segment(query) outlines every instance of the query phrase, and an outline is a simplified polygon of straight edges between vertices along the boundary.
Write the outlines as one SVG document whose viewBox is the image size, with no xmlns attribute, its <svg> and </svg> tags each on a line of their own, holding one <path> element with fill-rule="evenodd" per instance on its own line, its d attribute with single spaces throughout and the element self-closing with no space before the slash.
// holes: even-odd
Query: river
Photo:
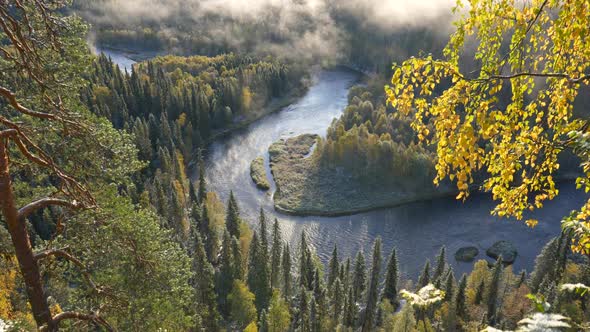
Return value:
<svg viewBox="0 0 590 332">
<path fill-rule="evenodd" d="M 489 195 L 480 194 L 472 195 L 464 204 L 451 197 L 420 202 L 348 216 L 334 217 L 301 217 L 280 214 L 274 211 L 271 196 L 274 187 L 267 193 L 256 188 L 249 176 L 250 161 L 262 154 L 268 164 L 267 148 L 276 140 L 305 133 L 315 133 L 323 136 L 332 120 L 340 115 L 347 102 L 347 91 L 359 78 L 356 73 L 343 69 L 322 71 L 315 76 L 315 82 L 304 96 L 297 102 L 250 125 L 212 143 L 208 150 L 206 161 L 209 190 L 217 192 L 222 200 L 227 201 L 230 190 L 234 191 L 244 218 L 256 227 L 258 212 L 261 206 L 271 218 L 279 220 L 284 238 L 296 249 L 302 230 L 307 234 L 309 241 L 323 261 L 328 261 L 334 245 L 338 246 L 340 257 L 353 256 L 359 249 L 370 255 L 372 244 L 377 237 L 382 237 L 384 258 L 394 246 L 397 250 L 402 275 L 414 278 L 420 273 L 426 259 L 433 261 L 441 246 L 447 246 L 447 258 L 455 270 L 456 275 L 470 271 L 472 263 L 455 262 L 453 253 L 462 246 L 473 245 L 480 249 L 479 259 L 486 258 L 485 250 L 497 240 L 509 240 L 518 248 L 518 256 L 514 264 L 515 272 L 525 269 L 532 271 L 534 259 L 546 242 L 560 232 L 560 219 L 572 210 L 582 205 L 586 196 L 575 190 L 574 184 L 561 184 L 558 198 L 529 216 L 540 219 L 539 225 L 532 229 L 520 222 L 492 217 L 489 212 L 495 206 Z"/>
</svg>

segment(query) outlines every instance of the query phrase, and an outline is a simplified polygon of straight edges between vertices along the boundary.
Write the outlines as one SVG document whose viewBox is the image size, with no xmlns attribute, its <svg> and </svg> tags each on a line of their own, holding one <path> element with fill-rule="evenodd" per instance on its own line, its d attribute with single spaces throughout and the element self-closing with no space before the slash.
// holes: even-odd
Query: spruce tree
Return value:
<svg viewBox="0 0 590 332">
<path fill-rule="evenodd" d="M 365 289 L 366 283 L 366 271 L 364 255 L 359 251 L 356 256 L 355 261 L 355 265 L 352 286 L 354 297 L 354 302 L 359 302 L 362 296 Z"/>
<path fill-rule="evenodd" d="M 436 265 L 431 279 L 435 286 L 440 289 L 441 285 L 444 280 L 442 280 L 442 278 L 446 269 L 446 250 L 445 246 L 442 246 L 436 260 Z"/>
<path fill-rule="evenodd" d="M 199 149 L 198 152 L 198 160 L 199 176 L 198 197 L 199 204 L 201 204 L 202 205 L 205 200 L 207 192 L 207 187 L 205 177 L 205 168 L 201 149 Z"/>
<path fill-rule="evenodd" d="M 312 296 L 310 304 L 310 331 L 313 332 L 321 332 L 321 324 L 322 320 L 317 299 L 315 296 Z"/>
<path fill-rule="evenodd" d="M 306 290 L 303 286 L 300 291 L 299 300 L 299 309 L 295 324 L 298 331 L 303 332 L 311 332 L 310 319 L 310 315 L 309 302 Z"/>
<path fill-rule="evenodd" d="M 343 275 L 341 279 L 342 280 L 344 289 L 347 290 L 349 287 L 350 289 L 351 281 L 351 262 L 350 257 L 347 257 L 346 261 L 344 264 L 344 271 Z"/>
<path fill-rule="evenodd" d="M 455 298 L 456 312 L 459 317 L 464 318 L 466 317 L 466 296 L 467 278 L 465 274 L 463 274 L 459 282 L 456 295 Z"/>
<path fill-rule="evenodd" d="M 227 207 L 226 217 L 225 224 L 226 222 L 226 227 L 230 235 L 236 237 L 238 240 L 240 237 L 240 228 L 241 220 L 239 212 L 239 208 L 234 196 L 233 191 L 230 191 L 230 196 L 228 200 Z"/>
<path fill-rule="evenodd" d="M 238 239 L 234 237 L 232 237 L 232 255 L 233 259 L 232 270 L 234 274 L 234 278 L 237 279 L 242 279 L 244 274 L 244 265 L 242 257 L 241 248 L 240 243 Z"/>
<path fill-rule="evenodd" d="M 455 279 L 454 274 L 452 268 L 449 268 L 449 270 L 446 276 L 444 291 L 445 289 L 445 300 L 449 300 L 453 298 L 454 290 Z"/>
<path fill-rule="evenodd" d="M 268 307 L 271 295 L 270 280 L 268 270 L 268 263 L 263 254 L 263 250 L 256 232 L 254 232 L 249 251 L 249 260 L 247 282 L 249 288 L 255 296 L 255 304 L 258 312 L 260 312 Z"/>
<path fill-rule="evenodd" d="M 267 311 L 266 310 L 262 310 L 259 321 L 258 328 L 258 332 L 269 332 L 269 326 L 268 322 Z"/>
<path fill-rule="evenodd" d="M 352 287 L 349 287 L 347 293 L 344 312 L 343 323 L 346 327 L 354 327 L 355 323 L 356 311 L 356 303 L 354 299 L 354 296 Z"/>
<path fill-rule="evenodd" d="M 234 264 L 232 252 L 232 242 L 229 234 L 226 230 L 224 233 L 221 252 L 221 257 L 219 270 L 217 274 L 216 291 L 218 296 L 217 297 L 220 311 L 223 316 L 227 318 L 230 311 L 229 305 L 227 301 L 227 297 L 231 291 L 235 277 L 233 265 Z"/>
<path fill-rule="evenodd" d="M 496 262 L 493 268 L 490 282 L 489 283 L 487 295 L 487 308 L 488 312 L 489 324 L 491 325 L 495 324 L 496 320 L 496 312 L 497 308 L 498 296 L 501 280 L 503 269 L 503 264 L 501 255 Z"/>
<path fill-rule="evenodd" d="M 263 254 L 265 258 L 268 258 L 269 249 L 268 236 L 266 218 L 266 216 L 263 209 L 261 207 L 260 210 L 260 214 L 259 218 L 260 228 L 260 235 L 259 233 L 260 240 L 260 244 L 262 249 L 261 253 Z"/>
<path fill-rule="evenodd" d="M 207 257 L 212 264 L 215 263 L 216 255 L 217 237 L 215 233 L 211 229 L 209 216 L 207 207 L 205 204 L 202 209 L 202 214 L 200 226 L 200 232 L 204 238 L 205 245 L 205 249 Z"/>
<path fill-rule="evenodd" d="M 337 247 L 335 244 L 332 254 L 332 256 L 329 262 L 328 286 L 330 289 L 335 279 L 338 277 L 339 273 L 339 264 L 337 251 Z"/>
<path fill-rule="evenodd" d="M 283 294 L 286 299 L 289 299 L 291 295 L 291 263 L 292 265 L 291 258 L 290 249 L 288 244 L 285 244 L 283 251 L 281 267 L 282 271 L 283 290 Z"/>
<path fill-rule="evenodd" d="M 547 275 L 551 275 L 557 260 L 558 245 L 558 238 L 553 238 L 543 247 L 539 255 L 536 257 L 533 271 L 530 275 L 529 285 L 533 293 L 539 292 L 539 287 L 544 279 Z"/>
<path fill-rule="evenodd" d="M 381 268 L 381 240 L 379 236 L 375 242 L 373 251 L 371 275 L 367 293 L 367 300 L 365 309 L 365 313 L 363 318 L 362 329 L 363 332 L 371 332 L 374 328 L 374 323 L 376 315 L 378 296 L 379 280 Z"/>
<path fill-rule="evenodd" d="M 299 250 L 299 285 L 307 290 L 311 290 L 312 289 L 311 285 L 313 280 L 310 280 L 309 277 L 310 273 L 308 263 L 310 254 L 307 244 L 306 238 L 304 232 L 302 232 L 300 245 Z"/>
<path fill-rule="evenodd" d="M 476 289 L 475 297 L 474 302 L 477 305 L 479 305 L 483 299 L 484 294 L 485 290 L 485 284 L 483 280 L 482 280 Z"/>
<path fill-rule="evenodd" d="M 417 282 L 417 288 L 418 290 L 426 286 L 426 285 L 430 283 L 430 262 L 431 261 L 427 260 Z"/>
<path fill-rule="evenodd" d="M 331 309 L 332 318 L 335 323 L 339 322 L 341 317 L 344 304 L 345 296 L 343 288 L 339 278 L 336 278 L 332 284 Z"/>
<path fill-rule="evenodd" d="M 524 284 L 526 280 L 526 270 L 522 270 L 520 274 L 517 282 L 515 288 L 520 288 L 522 284 Z"/>
<path fill-rule="evenodd" d="M 193 182 L 189 180 L 189 198 L 191 203 L 194 202 L 198 203 L 198 196 L 195 188 Z"/>
<path fill-rule="evenodd" d="M 397 306 L 397 294 L 398 292 L 397 285 L 399 277 L 399 271 L 397 257 L 395 247 L 391 253 L 389 259 L 386 273 L 384 290 L 381 298 L 389 300 L 391 304 L 395 307 Z"/>
<path fill-rule="evenodd" d="M 281 263 L 282 242 L 279 223 L 276 217 L 273 226 L 272 236 L 271 259 L 271 287 L 276 288 L 280 288 Z"/>
<path fill-rule="evenodd" d="M 214 282 L 214 270 L 207 258 L 200 235 L 196 230 L 192 235 L 193 239 L 192 270 L 195 275 L 192 279 L 192 285 L 195 292 L 195 298 L 196 312 L 201 316 L 201 324 L 209 331 L 218 331 L 219 314 L 216 308 L 216 300 Z"/>
</svg>

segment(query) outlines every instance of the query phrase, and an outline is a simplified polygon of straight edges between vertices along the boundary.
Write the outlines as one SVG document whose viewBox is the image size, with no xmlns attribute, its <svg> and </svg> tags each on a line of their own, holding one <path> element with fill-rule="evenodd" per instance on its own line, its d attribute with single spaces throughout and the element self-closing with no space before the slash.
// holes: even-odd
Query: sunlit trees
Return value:
<svg viewBox="0 0 590 332">
<path fill-rule="evenodd" d="M 542 207 L 544 201 L 552 199 L 558 194 L 555 177 L 559 167 L 558 156 L 567 149 L 581 158 L 581 167 L 585 175 L 577 179 L 578 187 L 590 189 L 590 164 L 588 160 L 588 122 L 574 114 L 574 101 L 580 96 L 580 91 L 590 83 L 590 65 L 589 40 L 585 37 L 590 31 L 588 2 L 584 0 L 564 2 L 560 1 L 536 0 L 519 4 L 511 0 L 487 1 L 470 1 L 466 9 L 460 1 L 458 9 L 463 15 L 455 24 L 457 28 L 444 51 L 444 58 L 439 60 L 431 55 L 410 59 L 395 68 L 391 86 L 387 87 L 388 101 L 397 111 L 414 119 L 412 126 L 421 141 L 437 145 L 436 184 L 448 177 L 457 181 L 458 199 L 467 197 L 470 185 L 474 183 L 475 174 L 482 172 L 486 177 L 481 189 L 490 192 L 499 203 L 492 212 L 496 215 L 523 219 L 525 211 Z M 579 252 L 590 255 L 590 233 L 587 220 L 590 201 L 570 216 L 564 227 L 573 230 L 575 235 L 574 249 Z M 476 59 L 477 68 L 462 67 L 462 60 Z M 532 227 L 538 222 L 529 218 L 526 223 Z"/>
<path fill-rule="evenodd" d="M 256 327 L 257 312 L 254 303 L 254 295 L 242 281 L 234 280 L 233 287 L 231 292 L 228 297 L 230 308 L 230 315 L 231 319 L 239 329 L 243 329 L 253 321 Z"/>
<path fill-rule="evenodd" d="M 289 307 L 287 303 L 281 295 L 279 291 L 275 289 L 272 295 L 268 312 L 268 332 L 280 332 L 287 331 L 289 327 L 290 323 L 290 316 Z"/>
</svg>

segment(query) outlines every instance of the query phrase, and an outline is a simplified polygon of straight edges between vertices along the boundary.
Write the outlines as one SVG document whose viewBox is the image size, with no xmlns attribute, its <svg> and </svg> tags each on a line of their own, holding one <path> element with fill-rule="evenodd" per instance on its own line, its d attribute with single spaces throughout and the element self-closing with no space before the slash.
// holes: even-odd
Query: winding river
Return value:
<svg viewBox="0 0 590 332">
<path fill-rule="evenodd" d="M 524 269 L 531 270 L 536 256 L 547 241 L 559 233 L 561 218 L 583 203 L 586 196 L 576 190 L 573 184 L 561 184 L 559 197 L 531 215 L 541 221 L 533 230 L 519 222 L 497 218 L 490 215 L 489 211 L 495 206 L 489 195 L 480 194 L 471 196 L 467 202 L 461 203 L 450 197 L 420 202 L 348 216 L 336 217 L 301 217 L 280 214 L 274 211 L 271 194 L 274 187 L 268 193 L 258 190 L 249 177 L 249 165 L 251 160 L 262 154 L 268 162 L 267 148 L 276 140 L 305 133 L 316 133 L 323 136 L 332 120 L 340 115 L 347 102 L 347 91 L 359 78 L 356 73 L 343 69 L 322 71 L 315 75 L 314 83 L 306 94 L 297 102 L 250 125 L 212 143 L 206 157 L 208 189 L 217 192 L 222 200 L 227 201 L 230 190 L 234 191 L 244 218 L 256 226 L 259 208 L 263 207 L 269 216 L 279 219 L 284 238 L 296 247 L 302 231 L 306 232 L 310 242 L 322 260 L 328 261 L 334 245 L 338 246 L 340 257 L 353 256 L 359 250 L 370 253 L 373 241 L 380 236 L 383 241 L 383 254 L 387 256 L 394 246 L 397 250 L 402 274 L 413 278 L 418 275 L 426 259 L 433 260 L 443 244 L 447 247 L 447 257 L 458 275 L 471 269 L 472 263 L 455 262 L 453 253 L 462 246 L 473 245 L 480 249 L 479 259 L 486 258 L 485 250 L 498 240 L 509 240 L 518 248 L 518 256 L 514 264 L 515 272 Z"/>
</svg>

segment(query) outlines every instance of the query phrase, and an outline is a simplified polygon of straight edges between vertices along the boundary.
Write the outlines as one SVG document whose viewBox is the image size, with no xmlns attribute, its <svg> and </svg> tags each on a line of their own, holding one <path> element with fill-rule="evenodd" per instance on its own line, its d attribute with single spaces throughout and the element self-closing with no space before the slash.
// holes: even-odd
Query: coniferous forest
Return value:
<svg viewBox="0 0 590 332">
<path fill-rule="evenodd" d="M 585 331 L 590 329 L 590 202 L 586 193 L 590 187 L 590 138 L 586 108 L 590 69 L 590 6 L 587 1 L 534 0 L 524 3 L 508 0 L 459 1 L 456 7 L 427 0 L 386 5 L 375 1 L 255 1 L 245 6 L 237 2 L 146 0 L 116 1 L 0 0 L 0 331 L 201 331 L 298 332 L 343 331 Z M 408 273 L 402 261 L 407 242 L 391 243 L 383 231 L 352 251 L 347 243 L 367 241 L 368 234 L 332 240 L 328 248 L 318 246 L 323 235 L 295 227 L 288 215 L 339 216 L 450 196 L 464 202 L 480 194 L 494 201 L 490 214 L 511 219 L 496 222 L 527 224 L 514 232 L 532 232 L 543 223 L 560 224 L 532 243 L 517 243 L 518 250 L 541 249 L 526 263 L 510 241 L 497 241 L 480 255 L 481 245 L 457 248 L 455 241 L 410 250 L 438 253 L 412 258 L 412 265 L 422 266 L 420 274 Z M 320 73 L 340 70 L 360 77 L 347 87 L 342 110 L 318 133 L 299 135 L 290 127 L 253 162 L 245 150 L 233 152 L 245 162 L 231 165 L 257 182 L 256 200 L 244 199 L 244 183 L 229 173 L 210 172 L 222 161 L 211 151 L 265 121 L 281 121 L 277 114 L 294 114 L 302 105 L 315 106 L 311 89 L 335 78 Z M 555 220 L 543 220 L 543 205 L 558 197 L 563 182 L 581 189 L 567 196 L 576 209 Z M 99 50 L 114 50 L 136 60 L 128 71 Z M 322 90 L 326 99 L 339 99 L 335 90 Z M 149 50 L 160 55 L 141 58 Z M 417 220 L 396 220 L 419 225 Z"/>
</svg>

